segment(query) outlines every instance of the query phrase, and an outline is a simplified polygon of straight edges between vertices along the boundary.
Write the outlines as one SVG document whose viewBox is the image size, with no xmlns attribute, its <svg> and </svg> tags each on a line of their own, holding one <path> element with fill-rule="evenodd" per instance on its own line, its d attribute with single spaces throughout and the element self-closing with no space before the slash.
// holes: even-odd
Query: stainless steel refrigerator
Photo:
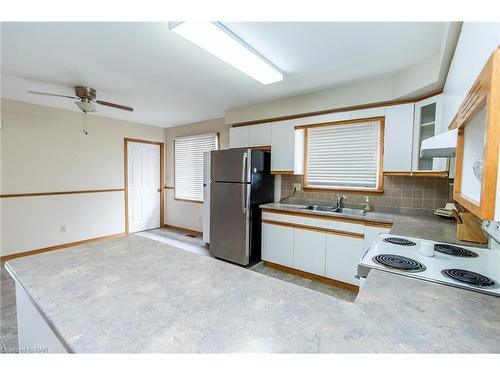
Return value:
<svg viewBox="0 0 500 375">
<path fill-rule="evenodd" d="M 274 198 L 274 176 L 270 173 L 271 155 L 269 151 L 245 149 L 231 149 L 227 150 L 212 151 L 210 163 L 211 172 L 210 191 L 210 255 L 242 265 L 248 265 L 261 260 L 261 215 L 260 204 L 272 202 Z"/>
</svg>

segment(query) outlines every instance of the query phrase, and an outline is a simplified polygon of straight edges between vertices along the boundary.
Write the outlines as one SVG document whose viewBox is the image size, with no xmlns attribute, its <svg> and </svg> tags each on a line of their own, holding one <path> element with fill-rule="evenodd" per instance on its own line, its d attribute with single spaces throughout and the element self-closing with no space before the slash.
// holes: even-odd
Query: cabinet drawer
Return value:
<svg viewBox="0 0 500 375">
<path fill-rule="evenodd" d="M 310 216 L 295 216 L 295 223 L 299 225 L 303 225 L 326 229 L 343 231 L 348 232 L 360 234 L 362 236 L 364 232 L 364 226 L 363 222 L 358 223 L 354 221 L 350 221 L 347 219 L 340 220 L 330 219 L 325 219 L 314 217 Z"/>
<path fill-rule="evenodd" d="M 294 230 L 293 228 L 270 224 L 264 223 L 262 225 L 262 259 L 274 263 L 289 267 L 293 267 L 294 239 Z"/>
<path fill-rule="evenodd" d="M 291 215 L 283 214 L 276 212 L 271 212 L 263 211 L 262 214 L 262 220 L 267 220 L 281 222 L 287 223 L 294 224 L 295 220 L 295 217 Z"/>
</svg>

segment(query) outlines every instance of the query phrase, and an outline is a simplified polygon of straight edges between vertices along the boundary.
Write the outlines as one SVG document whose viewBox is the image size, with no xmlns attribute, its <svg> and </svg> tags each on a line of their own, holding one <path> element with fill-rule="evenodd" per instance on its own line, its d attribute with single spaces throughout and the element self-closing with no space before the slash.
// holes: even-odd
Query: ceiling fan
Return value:
<svg viewBox="0 0 500 375">
<path fill-rule="evenodd" d="M 78 99 L 75 103 L 83 113 L 94 112 L 96 108 L 96 104 L 102 105 L 128 111 L 133 111 L 133 108 L 131 107 L 109 102 L 99 100 L 95 100 L 96 98 L 96 90 L 92 88 L 84 86 L 74 86 L 76 96 L 63 95 L 44 92 L 29 90 L 27 91 L 33 94 L 50 96 L 67 98 L 72 99 Z"/>
</svg>

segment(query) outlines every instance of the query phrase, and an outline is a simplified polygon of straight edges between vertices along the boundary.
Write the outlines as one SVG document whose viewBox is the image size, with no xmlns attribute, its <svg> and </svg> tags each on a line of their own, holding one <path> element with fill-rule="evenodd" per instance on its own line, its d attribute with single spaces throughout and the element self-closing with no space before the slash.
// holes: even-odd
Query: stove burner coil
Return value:
<svg viewBox="0 0 500 375">
<path fill-rule="evenodd" d="M 373 257 L 373 261 L 384 266 L 395 269 L 411 272 L 420 272 L 426 269 L 424 265 L 417 261 L 403 256 L 390 254 L 380 254 Z"/>
<path fill-rule="evenodd" d="M 474 252 L 464 248 L 452 245 L 446 244 L 435 244 L 434 246 L 434 250 L 443 253 L 454 256 L 463 257 L 478 257 L 478 254 Z"/>
<path fill-rule="evenodd" d="M 470 271 L 465 270 L 461 269 L 445 269 L 440 272 L 445 276 L 451 278 L 455 280 L 466 284 L 471 285 L 482 287 L 491 287 L 495 285 L 495 281 L 492 280 L 486 276 Z"/>
<path fill-rule="evenodd" d="M 384 241 L 389 243 L 394 244 L 405 246 L 414 246 L 417 244 L 414 242 L 404 238 L 394 237 L 386 237 L 388 238 L 384 238 Z"/>
</svg>

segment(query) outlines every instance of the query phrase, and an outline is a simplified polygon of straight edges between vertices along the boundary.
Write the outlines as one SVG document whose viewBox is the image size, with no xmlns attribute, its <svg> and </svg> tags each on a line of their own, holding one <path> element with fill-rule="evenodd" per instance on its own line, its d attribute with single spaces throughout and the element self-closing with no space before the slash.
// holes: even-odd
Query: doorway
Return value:
<svg viewBox="0 0 500 375">
<path fill-rule="evenodd" d="M 164 197 L 163 174 L 164 147 L 163 143 L 143 140 L 125 138 L 124 146 L 125 158 L 125 217 L 126 233 L 132 233 L 156 228 L 163 227 Z"/>
</svg>

